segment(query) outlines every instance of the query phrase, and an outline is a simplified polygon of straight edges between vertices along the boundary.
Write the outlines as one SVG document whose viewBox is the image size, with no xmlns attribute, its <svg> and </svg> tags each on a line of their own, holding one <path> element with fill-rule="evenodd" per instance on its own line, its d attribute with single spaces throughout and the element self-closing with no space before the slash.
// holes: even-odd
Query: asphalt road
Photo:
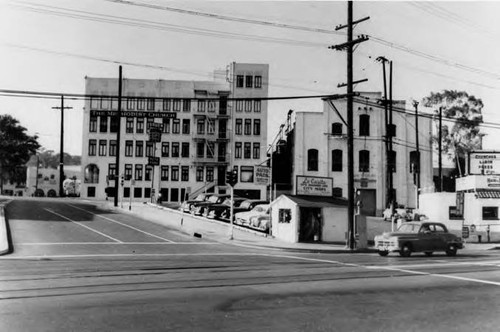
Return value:
<svg viewBox="0 0 500 332">
<path fill-rule="evenodd" d="M 7 210 L 14 248 L 14 253 L 0 258 L 0 331 L 323 331 L 497 331 L 500 324 L 500 258 L 497 251 L 461 251 L 457 257 L 416 255 L 409 258 L 394 256 L 380 257 L 376 254 L 312 254 L 242 248 L 196 238 L 123 214 L 99 210 L 92 205 L 73 201 L 26 200 L 10 202 Z"/>
</svg>

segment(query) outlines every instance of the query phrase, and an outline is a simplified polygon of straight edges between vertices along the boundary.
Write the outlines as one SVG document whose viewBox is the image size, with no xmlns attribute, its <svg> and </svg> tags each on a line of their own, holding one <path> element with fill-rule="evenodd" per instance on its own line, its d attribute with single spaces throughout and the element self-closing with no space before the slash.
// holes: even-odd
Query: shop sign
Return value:
<svg viewBox="0 0 500 332">
<path fill-rule="evenodd" d="M 159 130 L 155 128 L 153 128 L 149 130 L 149 141 L 154 142 L 161 142 L 161 136 L 162 132 Z"/>
<path fill-rule="evenodd" d="M 297 195 L 322 196 L 333 196 L 333 190 L 332 192 L 333 184 L 333 178 L 319 177 L 301 176 L 297 176 L 296 187 L 297 187 L 296 192 Z"/>
<path fill-rule="evenodd" d="M 255 183 L 258 185 L 268 185 L 270 181 L 270 168 L 265 166 L 256 166 L 255 169 Z"/>
<path fill-rule="evenodd" d="M 473 152 L 469 154 L 469 174 L 475 174 L 477 175 L 482 174 L 500 174 L 500 152 Z"/>
</svg>

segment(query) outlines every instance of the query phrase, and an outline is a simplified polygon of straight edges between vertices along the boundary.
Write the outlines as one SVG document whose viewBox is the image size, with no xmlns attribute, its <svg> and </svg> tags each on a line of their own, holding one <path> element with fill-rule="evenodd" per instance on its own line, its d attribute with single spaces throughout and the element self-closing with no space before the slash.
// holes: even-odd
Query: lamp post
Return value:
<svg viewBox="0 0 500 332">
<path fill-rule="evenodd" d="M 38 189 L 38 181 L 39 165 L 39 156 L 37 153 L 37 160 L 36 171 L 35 188 L 34 196 L 36 196 L 36 193 Z"/>
</svg>

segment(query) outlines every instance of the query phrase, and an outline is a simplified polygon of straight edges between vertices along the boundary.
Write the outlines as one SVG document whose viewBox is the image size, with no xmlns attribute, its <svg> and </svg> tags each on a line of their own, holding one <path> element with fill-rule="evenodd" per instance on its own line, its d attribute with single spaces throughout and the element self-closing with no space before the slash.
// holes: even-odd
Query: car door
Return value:
<svg viewBox="0 0 500 332">
<path fill-rule="evenodd" d="M 446 235 L 447 231 L 442 226 L 438 224 L 434 224 L 432 230 L 431 228 L 432 234 L 432 244 L 436 251 L 437 250 L 446 250 L 447 244 L 447 239 Z"/>
<path fill-rule="evenodd" d="M 417 240 L 413 243 L 413 247 L 414 251 L 434 251 L 434 242 L 432 233 L 430 227 L 431 226 L 427 224 L 423 224 L 425 225 L 422 225 L 417 234 Z"/>
</svg>

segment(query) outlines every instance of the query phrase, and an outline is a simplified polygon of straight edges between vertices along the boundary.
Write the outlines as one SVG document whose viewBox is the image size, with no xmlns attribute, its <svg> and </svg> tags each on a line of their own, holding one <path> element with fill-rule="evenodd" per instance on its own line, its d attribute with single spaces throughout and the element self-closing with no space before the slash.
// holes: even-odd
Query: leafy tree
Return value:
<svg viewBox="0 0 500 332">
<path fill-rule="evenodd" d="M 437 115 L 441 107 L 443 116 L 442 137 L 442 150 L 449 158 L 455 162 L 455 171 L 449 175 L 453 176 L 463 174 L 467 153 L 474 150 L 480 150 L 482 147 L 482 138 L 484 134 L 480 132 L 479 126 L 483 121 L 482 112 L 483 104 L 482 100 L 470 95 L 466 91 L 445 90 L 441 92 L 433 93 L 423 99 L 423 105 L 434 109 Z M 453 123 L 450 127 L 443 122 L 451 120 Z M 437 144 L 438 142 L 438 133 L 432 139 Z"/>
<path fill-rule="evenodd" d="M 9 115 L 0 115 L 0 192 L 3 192 L 3 184 L 5 180 L 9 180 L 13 181 L 19 178 L 19 169 L 23 167 L 27 162 L 32 154 L 35 154 L 40 145 L 37 141 L 38 137 L 37 135 L 31 136 L 26 133 L 26 128 L 20 125 L 18 120 Z"/>
<path fill-rule="evenodd" d="M 60 154 L 58 153 L 54 154 L 54 150 L 46 150 L 42 148 L 42 149 L 36 156 L 32 156 L 28 163 L 28 166 L 36 166 L 38 161 L 41 168 L 51 168 L 58 169 L 60 161 L 59 158 Z M 81 156 L 72 156 L 68 153 L 64 153 L 63 161 L 65 166 L 72 165 L 81 165 Z"/>
</svg>

